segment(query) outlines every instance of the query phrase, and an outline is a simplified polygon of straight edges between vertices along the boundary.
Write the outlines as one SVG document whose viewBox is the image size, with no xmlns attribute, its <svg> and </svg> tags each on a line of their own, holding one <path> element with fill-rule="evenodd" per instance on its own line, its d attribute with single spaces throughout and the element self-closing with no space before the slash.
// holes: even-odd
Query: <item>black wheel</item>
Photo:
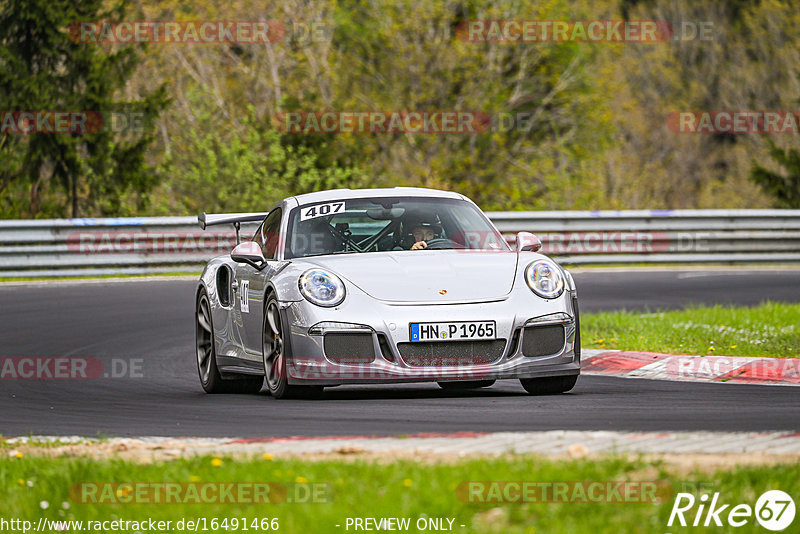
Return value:
<svg viewBox="0 0 800 534">
<path fill-rule="evenodd" d="M 277 399 L 292 397 L 317 397 L 323 392 L 323 386 L 307 386 L 289 385 L 286 368 L 288 359 L 291 357 L 289 344 L 286 342 L 283 319 L 277 299 L 272 294 L 267 300 L 264 313 L 262 340 L 262 354 L 267 387 L 271 395 Z"/>
<path fill-rule="evenodd" d="M 438 382 L 439 387 L 445 390 L 453 390 L 476 389 L 490 387 L 497 381 L 495 380 L 477 380 L 475 381 L 464 381 L 442 382 Z"/>
<path fill-rule="evenodd" d="M 541 378 L 520 379 L 521 384 L 526 391 L 533 395 L 549 395 L 563 393 L 572 389 L 575 385 L 579 375 L 564 376 Z"/>
<path fill-rule="evenodd" d="M 196 350 L 198 370 L 201 385 L 206 393 L 257 393 L 263 385 L 263 378 L 246 376 L 239 378 L 226 380 L 221 377 L 216 361 L 213 325 L 209 300 L 205 288 L 199 292 L 196 308 Z"/>
</svg>

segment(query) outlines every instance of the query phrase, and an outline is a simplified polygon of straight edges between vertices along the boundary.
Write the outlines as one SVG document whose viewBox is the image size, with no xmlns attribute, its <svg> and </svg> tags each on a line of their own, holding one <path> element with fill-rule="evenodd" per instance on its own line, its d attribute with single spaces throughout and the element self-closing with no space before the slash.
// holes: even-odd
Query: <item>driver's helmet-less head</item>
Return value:
<svg viewBox="0 0 800 534">
<path fill-rule="evenodd" d="M 412 213 L 407 216 L 404 222 L 404 238 L 408 247 L 418 241 L 428 241 L 432 239 L 437 239 L 442 237 L 442 228 L 435 214 L 427 213 Z"/>
</svg>

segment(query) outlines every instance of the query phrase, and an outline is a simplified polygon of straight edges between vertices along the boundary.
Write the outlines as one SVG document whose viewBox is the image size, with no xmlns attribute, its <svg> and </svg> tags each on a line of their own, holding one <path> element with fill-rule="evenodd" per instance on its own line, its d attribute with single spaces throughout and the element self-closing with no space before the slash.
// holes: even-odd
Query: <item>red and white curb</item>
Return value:
<svg viewBox="0 0 800 534">
<path fill-rule="evenodd" d="M 704 382 L 800 386 L 800 358 L 777 358 L 675 355 L 646 352 L 607 350 L 582 350 L 581 373 L 591 375 L 607 375 L 631 378 L 643 378 L 663 380 Z"/>
<path fill-rule="evenodd" d="M 350 436 L 259 438 L 238 439 L 226 438 L 117 438 L 101 441 L 75 437 L 71 438 L 37 436 L 6 439 L 6 452 L 13 456 L 16 447 L 23 447 L 27 444 L 46 442 L 50 445 L 46 450 L 53 454 L 75 454 L 74 447 L 94 446 L 97 452 L 128 455 L 132 453 L 162 458 L 218 454 L 240 454 L 293 456 L 308 454 L 343 454 L 395 453 L 419 456 L 434 455 L 462 456 L 475 455 L 529 454 L 582 456 L 588 454 L 614 454 L 623 453 L 646 454 L 736 454 L 751 453 L 774 454 L 800 454 L 800 432 L 630 432 L 608 431 L 542 431 L 538 432 L 521 432 L 426 434 L 403 436 Z"/>
</svg>

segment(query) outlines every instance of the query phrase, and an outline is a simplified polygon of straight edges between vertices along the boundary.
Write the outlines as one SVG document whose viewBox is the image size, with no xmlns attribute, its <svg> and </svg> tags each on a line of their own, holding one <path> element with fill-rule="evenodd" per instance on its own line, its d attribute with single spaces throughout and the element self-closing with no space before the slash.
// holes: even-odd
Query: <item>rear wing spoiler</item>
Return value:
<svg viewBox="0 0 800 534">
<path fill-rule="evenodd" d="M 240 240 L 239 232 L 241 223 L 254 222 L 261 222 L 268 214 L 268 212 L 264 212 L 216 214 L 208 214 L 204 212 L 198 215 L 198 222 L 203 231 L 209 226 L 228 224 L 232 224 L 236 231 L 236 241 L 238 246 Z"/>
</svg>

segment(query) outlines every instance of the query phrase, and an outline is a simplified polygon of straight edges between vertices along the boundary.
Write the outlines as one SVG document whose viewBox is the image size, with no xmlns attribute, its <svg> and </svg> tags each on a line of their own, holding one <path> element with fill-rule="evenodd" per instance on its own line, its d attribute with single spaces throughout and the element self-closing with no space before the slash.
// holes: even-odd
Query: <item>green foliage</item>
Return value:
<svg viewBox="0 0 800 534">
<path fill-rule="evenodd" d="M 76 7 L 65 0 L 9 0 L 0 6 L 0 96 L 4 109 L 110 109 L 137 106 L 148 114 L 142 135 L 118 134 L 8 136 L 0 140 L 0 217 L 151 214 L 187 214 L 205 210 L 267 209 L 279 197 L 329 187 L 414 185 L 461 191 L 489 210 L 683 208 L 755 208 L 773 205 L 770 191 L 792 196 L 793 169 L 785 180 L 751 167 L 776 151 L 753 135 L 676 134 L 665 127 L 667 115 L 682 110 L 791 110 L 800 97 L 800 40 L 796 39 L 800 13 L 785 0 L 743 0 L 722 5 L 708 0 L 552 0 L 542 3 L 507 0 L 440 1 L 376 0 L 368 2 L 232 0 L 226 3 L 147 0 L 103 10 L 108 1 L 94 0 Z M 468 42 L 458 36 L 459 23 L 470 20 L 618 20 L 622 18 L 711 24 L 711 38 L 648 43 Z M 290 32 L 281 42 L 196 45 L 182 43 L 154 44 L 144 49 L 71 43 L 62 28 L 74 20 L 134 20 L 276 20 Z M 476 111 L 492 117 L 492 127 L 483 133 L 279 133 L 271 124 L 282 111 Z M 322 38 L 308 39 L 295 31 L 298 25 L 322 25 Z M 783 138 L 787 158 L 800 149 L 797 136 Z"/>
<path fill-rule="evenodd" d="M 280 133 L 256 118 L 254 110 L 251 106 L 235 127 L 235 131 L 221 132 L 211 110 L 200 111 L 195 118 L 195 127 L 183 122 L 188 136 L 180 140 L 181 144 L 173 147 L 163 163 L 164 174 L 170 176 L 165 186 L 171 190 L 168 196 L 175 199 L 176 204 L 153 206 L 164 213 L 177 212 L 190 212 L 259 211 L 267 209 L 287 195 L 349 186 L 358 187 L 367 182 L 357 170 L 339 167 L 336 163 L 320 165 L 320 156 L 325 150 L 325 144 L 314 150 L 304 146 L 285 143 Z"/>
<path fill-rule="evenodd" d="M 0 97 L 5 111 L 86 111 L 103 115 L 104 127 L 91 133 L 56 133 L 6 134 L 0 145 L 0 160 L 3 164 L 0 189 L 14 194 L 0 196 L 0 216 L 77 216 L 82 213 L 119 214 L 127 194 L 139 198 L 129 209 L 136 211 L 144 207 L 142 196 L 156 181 L 146 163 L 146 152 L 152 140 L 153 121 L 168 102 L 165 87 L 151 91 L 145 98 L 134 100 L 115 99 L 137 67 L 138 51 L 130 47 L 105 51 L 98 46 L 72 41 L 66 27 L 74 21 L 123 19 L 125 8 L 124 2 L 106 10 L 102 0 L 79 2 L 44 0 L 9 0 L 0 6 L 0 24 L 4 29 L 0 42 Z M 144 128 L 115 132 L 110 124 L 112 113 L 138 117 Z M 49 203 L 54 196 L 60 200 L 53 204 Z"/>
<path fill-rule="evenodd" d="M 485 20 L 509 18 L 554 20 L 589 17 L 592 8 L 580 2 L 555 1 L 533 8 L 528 3 L 512 1 L 449 2 L 431 4 L 409 0 L 401 2 L 387 1 L 339 6 L 333 44 L 333 61 L 339 65 L 357 61 L 356 68 L 342 76 L 334 97 L 339 109 L 396 110 L 412 109 L 433 111 L 466 110 L 484 112 L 493 120 L 488 131 L 476 134 L 410 134 L 342 136 L 338 143 L 347 146 L 357 143 L 364 156 L 369 156 L 374 175 L 382 177 L 382 184 L 420 185 L 462 191 L 487 209 L 525 209 L 569 206 L 581 196 L 578 192 L 591 177 L 585 175 L 578 154 L 597 153 L 611 132 L 603 97 L 591 69 L 597 48 L 573 43 L 525 43 L 467 42 L 456 35 L 457 24 L 465 18 Z"/>
<path fill-rule="evenodd" d="M 788 172 L 788 176 L 771 171 L 755 163 L 750 175 L 752 180 L 759 185 L 768 193 L 773 196 L 778 207 L 800 209 L 800 152 L 796 149 L 782 149 L 772 141 L 768 140 L 770 154 L 775 162 Z"/>
</svg>

